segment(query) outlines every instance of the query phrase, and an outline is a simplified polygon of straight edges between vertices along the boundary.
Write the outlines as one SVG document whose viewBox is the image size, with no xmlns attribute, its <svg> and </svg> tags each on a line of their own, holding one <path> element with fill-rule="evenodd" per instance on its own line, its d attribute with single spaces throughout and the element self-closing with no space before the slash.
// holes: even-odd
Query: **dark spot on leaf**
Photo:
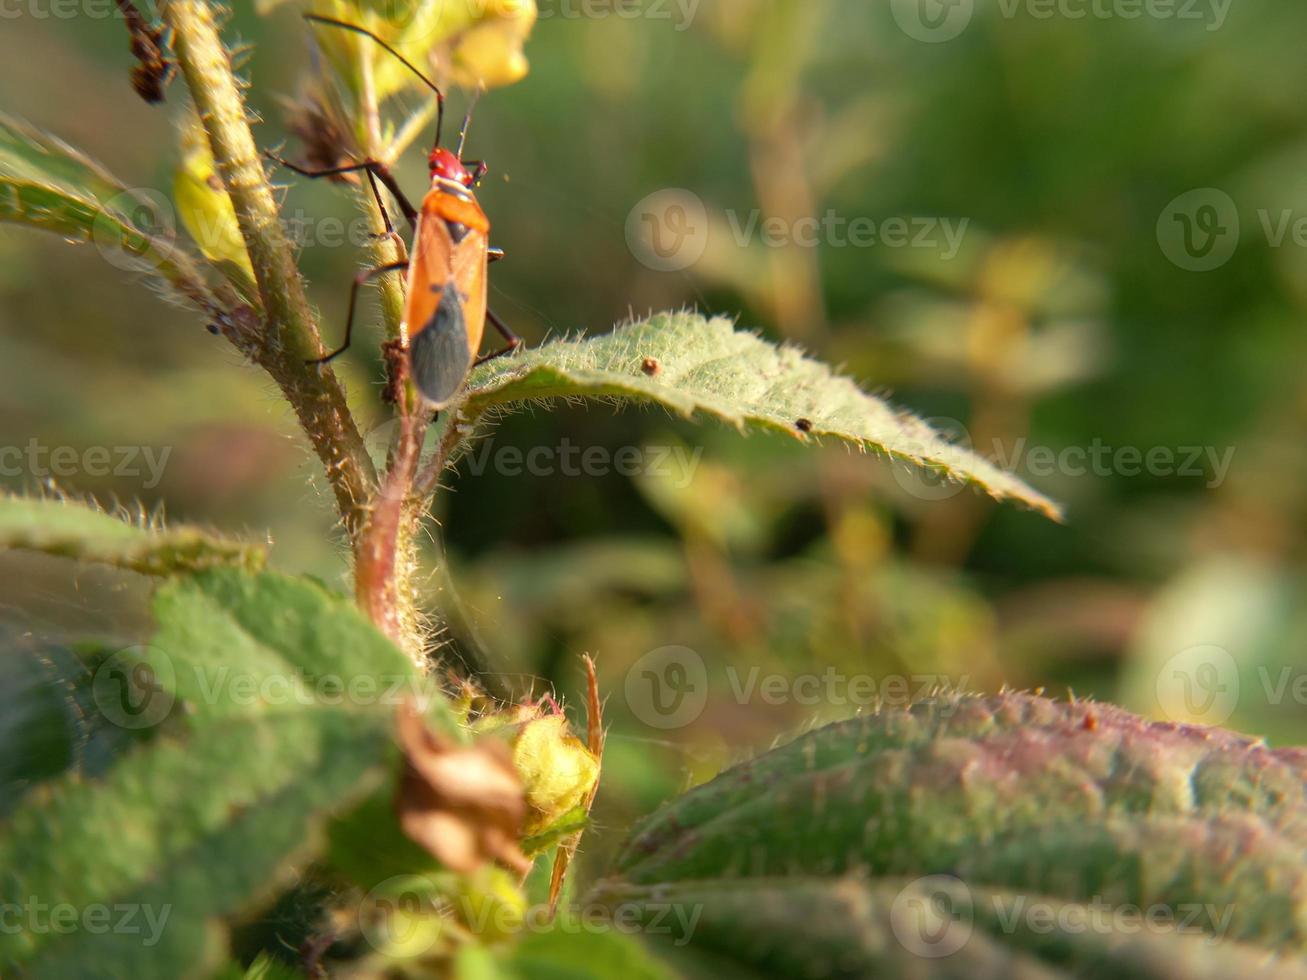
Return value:
<svg viewBox="0 0 1307 980">
<path fill-rule="evenodd" d="M 658 375 L 661 370 L 661 364 L 656 358 L 650 357 L 645 357 L 641 364 L 641 371 L 647 376 L 653 377 Z"/>
<path fill-rule="evenodd" d="M 806 418 L 800 418 L 795 421 L 795 426 L 800 432 L 809 433 L 813 430 L 813 422 Z"/>
</svg>

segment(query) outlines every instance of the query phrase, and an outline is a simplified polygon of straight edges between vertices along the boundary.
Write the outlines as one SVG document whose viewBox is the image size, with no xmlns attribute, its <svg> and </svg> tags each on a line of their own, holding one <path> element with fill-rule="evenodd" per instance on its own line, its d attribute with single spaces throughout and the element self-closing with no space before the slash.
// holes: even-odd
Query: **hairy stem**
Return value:
<svg viewBox="0 0 1307 980">
<path fill-rule="evenodd" d="M 425 513 L 439 485 L 440 478 L 453 459 L 464 436 L 472 432 L 480 418 L 480 413 L 461 415 L 457 406 L 451 412 L 437 448 L 426 467 L 415 479 L 413 490 L 413 504 L 418 519 Z"/>
<path fill-rule="evenodd" d="M 252 134 L 227 51 L 220 40 L 212 9 L 205 0 L 168 0 L 162 14 L 173 33 L 177 58 L 209 140 L 217 170 L 231 198 L 255 275 L 266 321 L 262 337 L 245 353 L 271 374 L 287 398 L 325 468 L 344 527 L 354 539 L 365 522 L 369 497 L 376 482 L 375 472 L 347 403 L 343 389 L 330 368 L 305 364 L 305 360 L 323 352 L 321 340 Z"/>
<path fill-rule="evenodd" d="M 417 415 L 406 412 L 400 416 L 400 438 L 389 469 L 356 549 L 355 577 L 356 601 L 377 626 L 421 664 L 422 655 L 416 620 L 416 606 L 412 592 L 413 534 L 405 513 L 409 490 L 420 459 L 423 427 Z"/>
</svg>

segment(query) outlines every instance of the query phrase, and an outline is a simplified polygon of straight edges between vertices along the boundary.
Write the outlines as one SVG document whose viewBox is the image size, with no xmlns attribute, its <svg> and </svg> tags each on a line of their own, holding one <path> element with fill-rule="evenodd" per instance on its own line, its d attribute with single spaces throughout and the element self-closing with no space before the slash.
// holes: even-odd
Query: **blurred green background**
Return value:
<svg viewBox="0 0 1307 980">
<path fill-rule="evenodd" d="M 616 17 L 607 5 L 542 0 L 527 80 L 482 99 L 468 149 L 493 167 L 479 197 L 509 258 L 493 270 L 492 305 L 532 343 L 667 308 L 698 307 L 805 349 L 1018 470 L 1068 507 L 1066 525 L 917 478 L 883 459 L 677 422 L 659 412 L 564 406 L 509 418 L 495 430 L 490 466 L 450 481 L 433 544 L 429 604 L 444 655 L 482 670 L 500 693 L 559 692 L 581 705 L 580 653 L 597 656 L 611 729 L 599 826 L 610 829 L 784 732 L 856 711 L 869 688 L 895 702 L 931 683 L 990 690 L 1006 685 L 1115 701 L 1161 719 L 1225 724 L 1285 743 L 1306 740 L 1307 619 L 1302 608 L 1307 452 L 1307 246 L 1293 224 L 1307 219 L 1307 8 L 1272 0 L 1166 7 L 1172 16 L 1124 16 L 1134 5 L 1064 2 L 1062 12 L 1012 1 L 931 11 L 970 17 L 955 37 L 922 41 L 916 1 L 704 0 L 698 5 L 637 3 L 643 17 Z M 190 314 L 164 305 L 87 247 L 0 225 L 0 446 L 168 448 L 163 477 L 70 475 L 59 487 L 274 541 L 274 564 L 346 587 L 344 559 L 313 459 L 272 387 Z M 152 109 L 130 91 L 125 33 L 117 20 L 40 16 L 45 4 L 10 4 L 0 34 L 0 106 L 88 151 L 129 183 L 168 192 L 185 87 Z M 131 638 L 147 628 L 115 584 L 25 558 L 0 561 L 0 612 L 9 628 L 66 639 L 97 630 Z M 240 3 L 234 16 L 265 146 L 287 140 L 283 102 L 295 92 L 310 40 L 291 7 L 260 18 Z M 789 226 L 804 215 L 966 221 L 961 248 L 742 243 L 731 232 L 754 212 Z M 492 462 L 502 448 L 677 446 L 697 457 L 691 478 L 508 474 Z M 702 199 L 708 224 L 704 256 L 679 272 L 650 270 L 627 240 L 633 207 L 667 187 Z M 333 338 L 360 250 L 308 246 L 301 262 Z M 365 329 L 342 369 L 363 424 L 385 445 L 376 334 Z M 357 216 L 344 188 L 297 184 L 287 205 L 313 218 Z M 401 181 L 419 195 L 426 175 L 417 149 L 401 166 Z M 1186 222 L 1213 239 L 1187 256 L 1175 253 Z M 40 486 L 31 469 L 2 477 L 10 490 Z M 1103 448 L 1088 473 L 1075 452 Z"/>
</svg>

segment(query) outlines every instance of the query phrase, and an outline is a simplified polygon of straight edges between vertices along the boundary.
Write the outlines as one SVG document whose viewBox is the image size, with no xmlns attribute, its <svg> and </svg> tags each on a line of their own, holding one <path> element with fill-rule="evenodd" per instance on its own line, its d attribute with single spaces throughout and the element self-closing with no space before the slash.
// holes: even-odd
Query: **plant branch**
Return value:
<svg viewBox="0 0 1307 980">
<path fill-rule="evenodd" d="M 204 0 L 168 0 L 162 13 L 173 34 L 177 57 L 210 143 L 217 170 L 231 198 L 254 272 L 267 323 L 259 344 L 244 352 L 268 371 L 288 399 L 325 468 L 343 524 L 353 539 L 362 527 L 376 475 L 338 379 L 328 367 L 305 364 L 305 360 L 323 353 L 321 340 L 252 134 L 227 51 L 221 41 L 210 5 Z"/>
<path fill-rule="evenodd" d="M 480 417 L 480 413 L 465 418 L 460 416 L 459 409 L 455 407 L 448 418 L 439 443 L 427 466 L 415 479 L 413 490 L 414 505 L 419 517 L 426 510 L 444 472 L 452 460 L 462 439 L 474 429 Z"/>
<path fill-rule="evenodd" d="M 357 539 L 355 551 L 355 593 L 357 603 L 373 622 L 423 667 L 424 653 L 413 580 L 416 565 L 414 527 L 406 518 L 406 504 L 419 462 L 427 423 L 421 402 L 408 377 L 405 358 L 387 358 L 398 421 L 397 433 L 389 448 L 387 469 L 380 490 Z M 371 48 L 359 48 L 360 81 L 356 119 L 359 141 L 369 159 L 384 159 L 379 108 L 373 74 Z M 385 276 L 377 285 L 388 348 L 402 341 L 407 279 L 401 276 Z M 379 267 L 409 258 L 401 238 L 394 236 L 375 240 L 372 259 Z M 382 211 L 370 182 L 362 182 L 359 189 L 360 198 L 375 227 L 382 225 Z"/>
</svg>

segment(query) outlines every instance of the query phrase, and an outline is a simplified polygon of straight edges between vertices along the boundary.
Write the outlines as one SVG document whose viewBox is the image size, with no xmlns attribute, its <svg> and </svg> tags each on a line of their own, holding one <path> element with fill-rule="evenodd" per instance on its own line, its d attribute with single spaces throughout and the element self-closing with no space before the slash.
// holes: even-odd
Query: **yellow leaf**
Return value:
<svg viewBox="0 0 1307 980">
<path fill-rule="evenodd" d="M 182 133 L 183 160 L 174 177 L 173 194 L 181 221 L 206 258 L 218 265 L 230 276 L 235 273 L 239 285 L 245 286 L 254 282 L 254 275 L 231 201 L 217 173 L 207 140 L 194 119 Z"/>
</svg>

